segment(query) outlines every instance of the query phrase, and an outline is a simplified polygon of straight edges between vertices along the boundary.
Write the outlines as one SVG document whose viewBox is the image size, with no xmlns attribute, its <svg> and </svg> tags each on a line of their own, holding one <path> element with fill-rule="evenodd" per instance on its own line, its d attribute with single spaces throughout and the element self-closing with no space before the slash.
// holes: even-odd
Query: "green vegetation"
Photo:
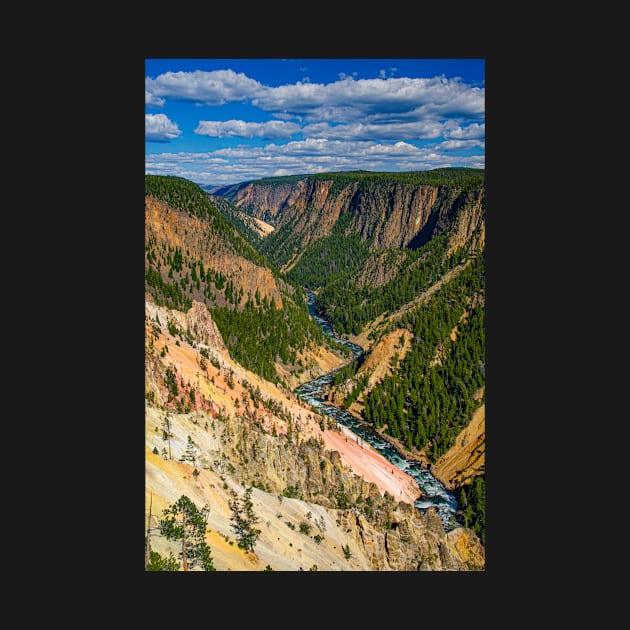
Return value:
<svg viewBox="0 0 630 630">
<path fill-rule="evenodd" d="M 265 238 L 260 245 L 260 250 L 275 265 L 279 267 L 286 263 L 297 253 L 302 254 L 296 264 L 286 275 L 286 279 L 295 286 L 314 288 L 326 285 L 337 279 L 344 278 L 359 271 L 370 254 L 370 243 L 364 240 L 359 233 L 350 231 L 352 216 L 349 212 L 344 212 L 333 227 L 331 235 L 314 241 L 302 252 L 302 236 L 296 225 L 300 220 L 298 216 L 286 222 L 278 229 Z M 315 208 L 307 208 L 307 212 L 316 212 Z"/>
<path fill-rule="evenodd" d="M 306 249 L 303 255 L 296 264 L 287 274 L 287 278 L 294 283 L 311 288 L 327 285 L 339 279 L 348 277 L 360 271 L 370 254 L 369 243 L 363 240 L 359 234 L 355 232 L 348 234 L 344 234 L 348 215 L 343 215 L 334 226 L 332 235 L 318 240 Z M 270 241 L 268 247 L 273 247 L 274 243 Z"/>
<path fill-rule="evenodd" d="M 483 252 L 470 265 L 442 287 L 427 304 L 406 313 L 396 324 L 411 329 L 415 337 L 412 348 L 400 365 L 399 369 L 372 389 L 367 398 L 364 411 L 365 419 L 390 435 L 401 440 L 408 449 L 428 447 L 429 459 L 434 462 L 452 446 L 458 433 L 469 424 L 472 414 L 483 400 L 477 394 L 485 382 L 484 283 L 484 263 Z M 450 334 L 457 325 L 458 329 L 456 341 L 451 341 Z"/>
<path fill-rule="evenodd" d="M 478 186 L 484 181 L 485 170 L 460 167 L 453 168 L 443 168 L 421 171 L 394 172 L 349 171 L 334 173 L 324 173 L 308 176 L 316 180 L 331 181 L 340 189 L 356 182 L 364 189 L 376 184 L 395 182 L 417 186 L 421 185 L 434 186 L 457 186 L 465 190 Z"/>
<path fill-rule="evenodd" d="M 190 567 L 199 566 L 206 571 L 215 571 L 210 549 L 205 540 L 209 510 L 207 505 L 200 511 L 186 495 L 181 495 L 177 502 L 163 511 L 163 517 L 160 521 L 160 531 L 169 540 L 181 541 L 181 550 L 179 555 L 182 560 L 183 570 L 187 571 Z"/>
<path fill-rule="evenodd" d="M 471 484 L 463 485 L 460 490 L 459 497 L 459 502 L 460 514 L 465 527 L 469 527 L 475 531 L 485 546 L 485 477 L 481 476 L 476 476 Z"/>
<path fill-rule="evenodd" d="M 274 364 L 279 361 L 292 370 L 300 372 L 306 369 L 297 355 L 322 344 L 347 356 L 347 348 L 325 338 L 317 324 L 309 317 L 303 290 L 282 279 L 230 221 L 217 210 L 206 193 L 197 185 L 182 178 L 146 175 L 145 180 L 146 193 L 169 204 L 173 210 L 187 213 L 204 221 L 204 232 L 188 236 L 193 239 L 190 247 L 174 245 L 149 233 L 145 245 L 145 285 L 157 304 L 181 311 L 190 310 L 193 299 L 205 303 L 217 325 L 232 357 L 249 369 L 277 384 L 281 381 Z M 280 309 L 274 298 L 257 290 L 252 294 L 244 292 L 242 272 L 211 268 L 207 261 L 237 254 L 259 266 L 270 269 L 282 296 L 283 305 Z M 169 334 L 182 341 L 193 340 L 171 319 L 167 323 Z M 167 373 L 165 381 L 169 392 L 169 403 L 178 397 L 178 386 L 172 373 Z M 189 392 L 190 404 L 195 402 Z"/>
<path fill-rule="evenodd" d="M 375 288 L 366 287 L 359 290 L 351 273 L 328 284 L 318 293 L 314 305 L 318 312 L 328 319 L 337 333 L 342 334 L 350 333 L 359 334 L 366 323 L 372 321 L 381 314 L 394 310 L 411 301 L 431 286 L 447 271 L 457 265 L 465 253 L 461 250 L 446 258 L 447 237 L 441 234 L 416 251 L 409 251 L 401 269 L 389 282 Z"/>
<path fill-rule="evenodd" d="M 321 330 L 309 316 L 305 303 L 296 304 L 286 299 L 282 310 L 277 309 L 274 301 L 270 304 L 265 297 L 258 306 L 250 299 L 241 310 L 222 308 L 210 309 L 211 314 L 219 329 L 232 357 L 246 368 L 275 383 L 280 382 L 274 364 L 277 360 L 286 365 L 299 366 L 298 352 L 317 345 L 328 344 Z"/>
<path fill-rule="evenodd" d="M 242 211 L 225 199 L 206 193 L 213 206 L 223 215 L 255 246 L 260 242 L 261 238 L 258 232 L 251 228 L 242 217 Z"/>
<path fill-rule="evenodd" d="M 238 254 L 259 265 L 266 266 L 266 261 L 247 240 L 245 236 L 222 214 L 215 207 L 211 202 L 206 192 L 198 185 L 181 177 L 169 176 L 145 175 L 145 194 L 165 202 L 174 209 L 202 219 L 208 223 L 208 230 L 213 234 L 230 243 Z"/>
<path fill-rule="evenodd" d="M 170 553 L 168 558 L 164 558 L 158 553 L 154 551 L 150 551 L 150 561 L 146 567 L 146 571 L 179 571 L 180 565 L 174 556 Z"/>
<path fill-rule="evenodd" d="M 253 509 L 253 503 L 251 499 L 252 485 L 246 489 L 242 498 L 239 498 L 235 491 L 231 490 L 232 500 L 228 503 L 232 512 L 232 527 L 237 536 L 238 546 L 246 550 L 253 550 L 254 547 L 262 531 L 253 527 L 259 520 Z"/>
</svg>

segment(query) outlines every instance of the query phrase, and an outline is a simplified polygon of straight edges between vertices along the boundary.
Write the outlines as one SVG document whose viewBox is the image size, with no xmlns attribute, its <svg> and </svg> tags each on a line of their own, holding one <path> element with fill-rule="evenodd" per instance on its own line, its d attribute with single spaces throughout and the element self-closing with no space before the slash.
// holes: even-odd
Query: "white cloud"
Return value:
<svg viewBox="0 0 630 630">
<path fill-rule="evenodd" d="M 485 137 L 485 123 L 480 124 L 476 123 L 472 123 L 466 127 L 462 127 L 458 126 L 450 129 L 444 134 L 445 138 L 454 139 L 481 139 Z"/>
<path fill-rule="evenodd" d="M 272 116 L 273 117 L 278 119 L 287 121 L 292 119 L 301 122 L 301 117 L 297 116 L 295 116 L 281 112 L 275 112 L 271 114 Z"/>
<path fill-rule="evenodd" d="M 272 142 L 263 146 L 242 145 L 203 153 L 160 153 L 146 156 L 146 172 L 178 175 L 199 183 L 230 184 L 268 176 L 362 169 L 376 171 L 420 170 L 451 166 L 467 166 L 484 169 L 485 131 L 484 117 L 485 89 L 468 85 L 460 79 L 392 77 L 397 68 L 383 69 L 382 78 L 356 79 L 357 73 L 337 73 L 340 80 L 327 84 L 311 83 L 307 76 L 294 84 L 270 87 L 233 70 L 170 72 L 146 80 L 145 100 L 147 107 L 162 107 L 169 98 L 200 104 L 220 105 L 230 102 L 248 102 L 270 114 L 271 120 L 264 122 L 200 120 L 195 131 L 197 135 L 219 138 L 262 138 Z M 182 135 L 176 123 L 163 114 L 146 114 L 146 133 L 148 142 L 167 142 Z M 431 141 L 431 146 L 416 147 L 413 143 Z M 480 154 L 462 156 L 463 151 Z"/>
<path fill-rule="evenodd" d="M 391 76 L 397 69 L 393 67 L 381 70 L 381 78 L 367 79 L 356 79 L 342 72 L 337 73 L 341 80 L 326 84 L 312 83 L 307 76 L 296 83 L 272 87 L 266 86 L 242 73 L 226 70 L 183 72 L 169 72 L 145 80 L 145 102 L 150 106 L 162 106 L 166 98 L 193 102 L 198 104 L 221 105 L 229 102 L 250 101 L 255 106 L 272 113 L 277 117 L 284 115 L 294 118 L 302 114 L 308 122 L 397 122 L 419 120 L 428 117 L 435 119 L 454 117 L 483 118 L 485 106 L 485 90 L 462 82 L 459 78 L 448 79 L 444 77 L 423 78 L 395 77 Z"/>
<path fill-rule="evenodd" d="M 485 147 L 485 142 L 478 140 L 447 140 L 442 142 L 437 145 L 437 148 L 444 150 L 456 150 L 469 149 L 478 147 L 484 149 Z"/>
<path fill-rule="evenodd" d="M 149 91 L 145 90 L 145 105 L 152 107 L 161 107 L 165 104 L 165 100 L 156 96 Z"/>
<path fill-rule="evenodd" d="M 266 111 L 276 111 L 304 115 L 310 121 L 335 120 L 339 122 L 361 120 L 367 115 L 413 114 L 418 118 L 428 115 L 441 116 L 459 115 L 472 116 L 482 116 L 484 112 L 484 89 L 470 86 L 457 79 L 447 79 L 443 77 L 425 78 L 400 78 L 354 79 L 346 75 L 342 80 L 327 84 L 299 83 L 274 87 L 263 87 L 252 100 L 252 104 Z"/>
<path fill-rule="evenodd" d="M 178 175 L 202 184 L 231 184 L 279 174 L 300 174 L 362 169 L 376 171 L 421 170 L 450 166 L 468 166 L 476 168 L 484 168 L 484 155 L 459 157 L 445 151 L 439 146 L 420 148 L 403 141 L 392 144 L 362 141 L 346 142 L 335 140 L 309 138 L 304 140 L 254 147 L 241 146 L 221 149 L 205 153 L 166 153 L 146 156 L 146 173 Z"/>
<path fill-rule="evenodd" d="M 145 134 L 147 142 L 167 142 L 180 136 L 182 132 L 176 123 L 172 121 L 164 114 L 145 114 Z"/>
<path fill-rule="evenodd" d="M 247 75 L 229 70 L 182 72 L 168 72 L 160 75 L 154 79 L 147 77 L 145 81 L 145 89 L 156 98 L 161 97 L 168 97 L 178 100 L 196 102 L 211 105 L 220 105 L 230 102 L 247 100 L 255 96 L 264 87 L 259 82 L 246 76 Z"/>
<path fill-rule="evenodd" d="M 317 123 L 305 126 L 302 130 L 305 137 L 357 140 L 405 140 L 437 139 L 445 132 L 445 124 L 432 120 L 415 122 L 374 124 L 358 122 L 344 125 L 331 125 L 327 122 Z"/>
<path fill-rule="evenodd" d="M 287 139 L 300 131 L 300 126 L 294 123 L 277 120 L 268 121 L 263 123 L 252 122 L 248 122 L 240 120 L 230 120 L 226 121 L 200 121 L 195 131 L 196 134 L 219 138 L 232 137 L 238 137 L 249 138 L 258 137 L 270 139 Z"/>
</svg>

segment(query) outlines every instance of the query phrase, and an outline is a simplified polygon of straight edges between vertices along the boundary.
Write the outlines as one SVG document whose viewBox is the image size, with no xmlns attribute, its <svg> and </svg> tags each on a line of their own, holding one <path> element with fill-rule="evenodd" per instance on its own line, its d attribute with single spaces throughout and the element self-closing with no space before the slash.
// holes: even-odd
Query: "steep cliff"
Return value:
<svg viewBox="0 0 630 630">
<path fill-rule="evenodd" d="M 275 262 L 281 266 L 291 260 L 293 264 L 306 246 L 332 234 L 341 219 L 343 235 L 355 233 L 368 242 L 371 249 L 414 249 L 427 242 L 436 234 L 445 233 L 449 235 L 449 253 L 471 241 L 474 248 L 482 245 L 485 238 L 483 172 L 472 169 L 440 169 L 424 173 L 336 173 L 299 177 L 262 179 L 239 187 L 232 187 L 224 192 L 236 206 L 275 225 L 276 231 L 263 246 L 263 250 L 275 255 Z"/>
</svg>

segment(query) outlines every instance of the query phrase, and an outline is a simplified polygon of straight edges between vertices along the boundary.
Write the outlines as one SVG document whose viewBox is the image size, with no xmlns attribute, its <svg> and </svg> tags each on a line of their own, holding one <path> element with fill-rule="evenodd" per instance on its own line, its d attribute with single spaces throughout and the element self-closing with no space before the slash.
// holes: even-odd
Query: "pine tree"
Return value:
<svg viewBox="0 0 630 630">
<path fill-rule="evenodd" d="M 197 448 L 190 435 L 187 435 L 187 445 L 185 453 L 180 457 L 180 461 L 186 462 L 186 461 L 190 462 L 194 465 L 196 465 Z"/>
<path fill-rule="evenodd" d="M 169 540 L 181 540 L 181 550 L 179 554 L 182 560 L 183 570 L 188 571 L 189 567 L 200 566 L 206 571 L 215 571 L 210 549 L 205 540 L 209 507 L 207 506 L 200 510 L 196 506 L 186 495 L 181 495 L 177 502 L 163 511 L 163 517 L 160 521 L 160 528 L 163 535 Z"/>
<path fill-rule="evenodd" d="M 238 546 L 246 550 L 253 550 L 254 547 L 262 531 L 254 528 L 259 519 L 254 512 L 251 497 L 253 487 L 249 486 L 246 490 L 241 501 L 233 490 L 232 493 L 233 498 L 229 505 L 232 511 L 232 527 L 237 536 Z"/>
<path fill-rule="evenodd" d="M 158 553 L 154 551 L 150 551 L 150 559 L 146 566 L 146 571 L 179 571 L 180 565 L 174 556 L 170 553 L 168 558 L 164 558 Z"/>
</svg>

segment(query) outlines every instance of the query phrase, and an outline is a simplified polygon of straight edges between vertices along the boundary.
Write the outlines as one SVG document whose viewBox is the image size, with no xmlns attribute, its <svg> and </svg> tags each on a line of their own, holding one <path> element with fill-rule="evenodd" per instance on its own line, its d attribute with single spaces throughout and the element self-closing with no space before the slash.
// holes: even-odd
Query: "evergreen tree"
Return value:
<svg viewBox="0 0 630 630">
<path fill-rule="evenodd" d="M 197 451 L 196 445 L 189 434 L 187 437 L 187 445 L 185 453 L 180 457 L 180 461 L 185 461 L 191 462 L 193 466 L 196 465 L 196 461 Z"/>
<path fill-rule="evenodd" d="M 169 540 L 181 540 L 181 550 L 178 554 L 182 560 L 183 570 L 188 571 L 189 567 L 200 566 L 206 571 L 215 571 L 210 549 L 205 540 L 209 507 L 207 506 L 200 510 L 196 506 L 186 495 L 181 495 L 177 502 L 163 511 L 163 517 L 160 521 L 160 528 L 163 535 Z"/>
<path fill-rule="evenodd" d="M 232 492 L 233 499 L 229 504 L 232 511 L 232 527 L 236 534 L 238 542 L 238 546 L 246 550 L 253 550 L 261 531 L 253 527 L 259 520 L 254 512 L 251 497 L 253 487 L 249 486 L 246 490 L 241 501 L 233 490 Z"/>
<path fill-rule="evenodd" d="M 154 551 L 150 551 L 150 560 L 146 567 L 146 571 L 179 571 L 180 565 L 176 558 L 170 553 L 168 558 L 164 558 L 158 553 Z"/>
<path fill-rule="evenodd" d="M 171 429 L 169 413 L 167 411 L 162 422 L 163 436 L 163 440 L 168 442 L 168 459 L 172 459 L 171 444 L 170 440 L 172 436 Z"/>
</svg>

